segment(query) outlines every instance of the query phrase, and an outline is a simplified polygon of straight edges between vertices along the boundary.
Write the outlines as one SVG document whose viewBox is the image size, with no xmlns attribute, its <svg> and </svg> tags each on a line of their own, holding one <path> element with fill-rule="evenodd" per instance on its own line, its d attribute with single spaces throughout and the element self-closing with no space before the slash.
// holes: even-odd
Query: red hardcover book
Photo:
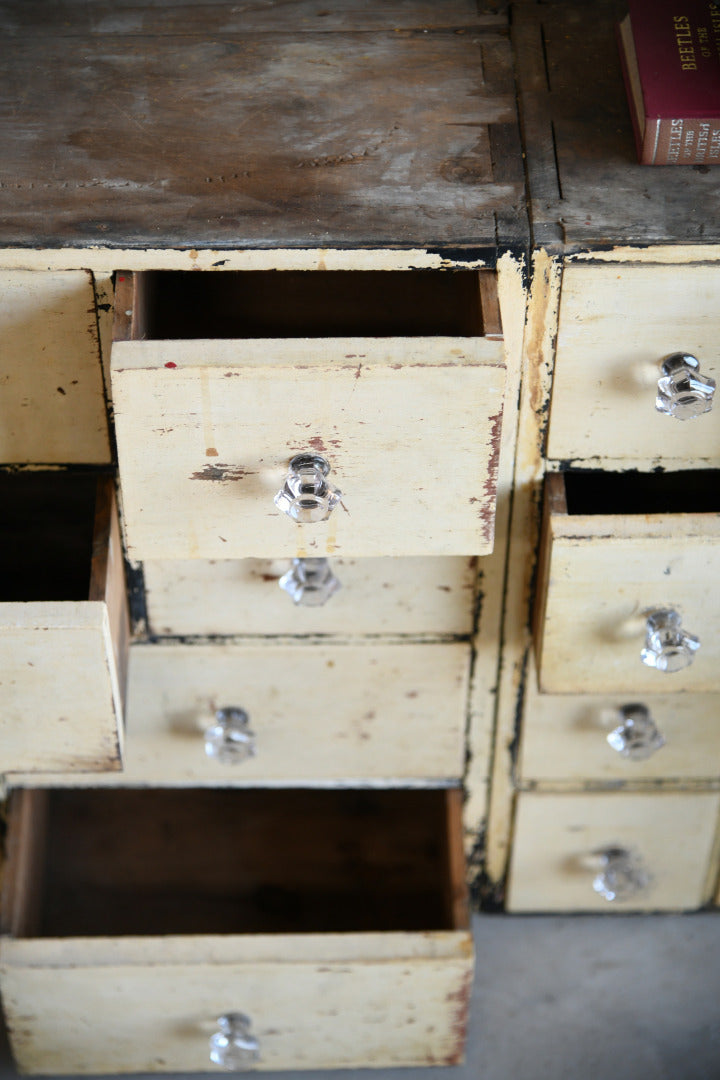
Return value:
<svg viewBox="0 0 720 1080">
<path fill-rule="evenodd" d="M 630 0 L 629 14 L 618 26 L 620 50 L 640 162 L 649 165 L 720 164 L 720 4 L 706 0 Z"/>
</svg>

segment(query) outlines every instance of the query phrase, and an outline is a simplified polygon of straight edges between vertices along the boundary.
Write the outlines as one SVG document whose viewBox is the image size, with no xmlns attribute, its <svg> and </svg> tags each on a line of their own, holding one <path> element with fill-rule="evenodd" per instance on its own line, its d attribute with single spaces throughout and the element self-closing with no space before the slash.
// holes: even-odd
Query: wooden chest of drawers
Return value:
<svg viewBox="0 0 720 1080">
<path fill-rule="evenodd" d="M 712 400 L 717 368 L 720 208 L 713 170 L 646 170 L 636 165 L 613 32 L 622 0 L 600 0 L 589 27 L 586 6 L 572 2 L 499 4 L 343 4 L 329 12 L 306 0 L 288 6 L 169 5 L 54 5 L 39 31 L 27 5 L 10 5 L 8 71 L 27 90 L 22 109 L 2 114 L 8 178 L 0 187 L 0 327 L 4 343 L 0 480 L 8 485 L 115 474 L 119 510 L 83 533 L 92 586 L 3 596 L 2 631 L 21 635 L 0 667 L 0 772 L 9 791 L 0 987 L 18 1061 L 27 1072 L 202 1071 L 226 1059 L 264 1069 L 455 1063 L 461 1058 L 472 955 L 464 882 L 480 905 L 523 911 L 691 910 L 717 897 L 720 764 L 715 640 L 720 436 Z M 64 530 L 34 517 L 40 499 L 25 493 L 17 504 L 32 541 Z M 46 648 L 71 608 L 76 638 Z M 6 535 L 18 543 L 9 493 Z M 59 495 L 74 526 L 77 503 Z M 39 133 L 31 156 L 24 131 Z M 41 700 L 19 694 L 40 684 Z"/>
</svg>

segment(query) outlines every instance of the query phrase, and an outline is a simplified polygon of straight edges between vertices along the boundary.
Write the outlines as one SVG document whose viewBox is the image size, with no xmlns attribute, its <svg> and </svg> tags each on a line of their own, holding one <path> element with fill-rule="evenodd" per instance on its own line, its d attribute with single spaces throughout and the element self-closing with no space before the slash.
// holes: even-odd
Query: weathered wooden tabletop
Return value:
<svg viewBox="0 0 720 1080">
<path fill-rule="evenodd" d="M 0 31 L 4 40 L 0 71 L 0 246 L 269 247 L 420 246 L 433 249 L 488 248 L 515 243 L 527 234 L 522 159 L 519 144 L 511 48 L 503 6 L 465 0 L 391 0 L 335 0 L 331 6 L 309 0 L 254 0 L 240 3 L 102 0 L 87 4 L 77 0 L 0 2 Z"/>
<path fill-rule="evenodd" d="M 521 2 L 512 6 L 513 30 L 528 173 L 532 234 L 535 245 L 571 250 L 618 245 L 717 243 L 720 238 L 720 166 L 640 166 L 637 161 L 630 114 L 625 94 L 615 27 L 627 10 L 627 0 L 592 0 L 591 4 L 570 0 L 555 0 L 549 3 Z"/>
</svg>

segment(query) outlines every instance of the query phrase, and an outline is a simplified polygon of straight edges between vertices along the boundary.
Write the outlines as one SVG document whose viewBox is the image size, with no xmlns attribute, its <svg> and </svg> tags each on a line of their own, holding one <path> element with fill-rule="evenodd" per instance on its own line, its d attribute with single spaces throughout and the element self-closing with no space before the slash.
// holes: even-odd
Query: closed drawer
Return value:
<svg viewBox="0 0 720 1080">
<path fill-rule="evenodd" d="M 44 1073 L 203 1072 L 212 1068 L 208 1045 L 218 1016 L 233 1012 L 246 1013 L 259 1046 L 259 1069 L 303 1069 L 457 1063 L 462 1058 L 472 961 L 460 839 L 460 792 L 66 791 L 18 791 L 12 797 L 4 891 L 1 969 L 3 1000 L 15 1056 L 22 1071 Z"/>
<path fill-rule="evenodd" d="M 553 693 L 629 693 L 635 695 L 684 691 L 710 692 L 720 690 L 720 630 L 717 598 L 720 585 L 720 530 L 718 473 L 710 472 L 644 475 L 638 474 L 556 474 L 547 478 L 536 628 L 540 689 Z M 657 512 L 664 506 L 673 512 Z"/>
<path fill-rule="evenodd" d="M 110 784 L 233 785 L 358 782 L 458 781 L 464 769 L 464 735 L 470 656 L 468 644 L 343 645 L 275 643 L 266 645 L 134 645 L 130 654 L 123 772 L 102 781 Z M 213 756 L 207 754 L 208 729 L 217 727 L 216 712 L 225 709 L 243 710 L 247 717 L 248 740 L 239 724 L 224 737 L 216 729 Z M 83 782 L 97 785 L 102 779 L 87 775 Z M 67 777 L 68 783 L 82 783 L 83 777 Z"/>
<path fill-rule="evenodd" d="M 720 779 L 720 694 L 649 694 L 641 698 L 615 694 L 543 694 L 538 692 L 533 670 L 527 680 L 519 768 L 520 780 L 540 783 L 627 782 L 647 780 L 710 781 Z"/>
<path fill-rule="evenodd" d="M 113 481 L 87 473 L 34 472 L 0 473 L 0 554 L 4 571 L 0 607 L 0 773 L 30 771 L 105 770 L 119 767 L 122 732 L 122 712 L 128 631 L 123 565 Z"/>
<path fill-rule="evenodd" d="M 462 634 L 469 635 L 473 626 L 477 569 L 475 558 L 424 558 L 330 559 L 320 568 L 316 562 L 294 566 L 292 560 L 149 560 L 143 566 L 148 620 L 151 634 L 165 635 L 305 634 L 310 633 Z"/>
<path fill-rule="evenodd" d="M 709 899 L 709 880 L 715 869 L 713 850 L 720 807 L 720 795 L 714 793 L 619 794 L 611 793 L 582 794 L 522 793 L 518 798 L 508 894 L 509 911 L 615 912 L 694 909 Z"/>
<path fill-rule="evenodd" d="M 0 272 L 0 378 L 2 389 L 0 404 L 0 463 L 82 464 L 107 464 L 111 461 L 92 274 L 82 271 L 51 272 L 4 270 Z"/>
<path fill-rule="evenodd" d="M 720 376 L 717 342 L 720 331 L 720 266 L 608 266 L 569 265 L 563 276 L 547 455 L 551 459 L 585 461 L 598 458 L 618 466 L 673 460 L 690 466 L 699 464 L 720 465 L 720 409 L 715 408 L 691 420 L 682 420 L 655 410 L 662 360 L 675 353 L 690 353 L 699 361 L 702 376 L 717 381 Z"/>
<path fill-rule="evenodd" d="M 496 476 L 504 382 L 503 346 L 500 340 L 493 277 L 472 272 L 316 272 L 119 275 L 111 372 L 128 550 L 137 559 L 486 554 L 492 549 Z M 287 481 L 291 461 L 304 454 L 318 462 L 317 488 L 327 484 L 343 494 L 326 520 L 296 521 L 275 506 L 274 498 Z M 300 516 L 310 514 L 307 477 L 289 481 L 302 489 Z"/>
</svg>

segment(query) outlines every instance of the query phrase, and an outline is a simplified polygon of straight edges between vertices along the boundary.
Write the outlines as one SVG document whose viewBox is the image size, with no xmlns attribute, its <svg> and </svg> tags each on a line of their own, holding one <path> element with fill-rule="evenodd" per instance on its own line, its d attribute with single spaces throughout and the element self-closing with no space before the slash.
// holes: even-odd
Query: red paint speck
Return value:
<svg viewBox="0 0 720 1080">
<path fill-rule="evenodd" d="M 126 280 L 124 276 L 120 276 L 118 280 L 121 282 L 123 282 Z"/>
<path fill-rule="evenodd" d="M 177 368 L 177 363 L 171 361 L 164 364 L 165 367 L 168 368 L 173 369 Z"/>
</svg>

